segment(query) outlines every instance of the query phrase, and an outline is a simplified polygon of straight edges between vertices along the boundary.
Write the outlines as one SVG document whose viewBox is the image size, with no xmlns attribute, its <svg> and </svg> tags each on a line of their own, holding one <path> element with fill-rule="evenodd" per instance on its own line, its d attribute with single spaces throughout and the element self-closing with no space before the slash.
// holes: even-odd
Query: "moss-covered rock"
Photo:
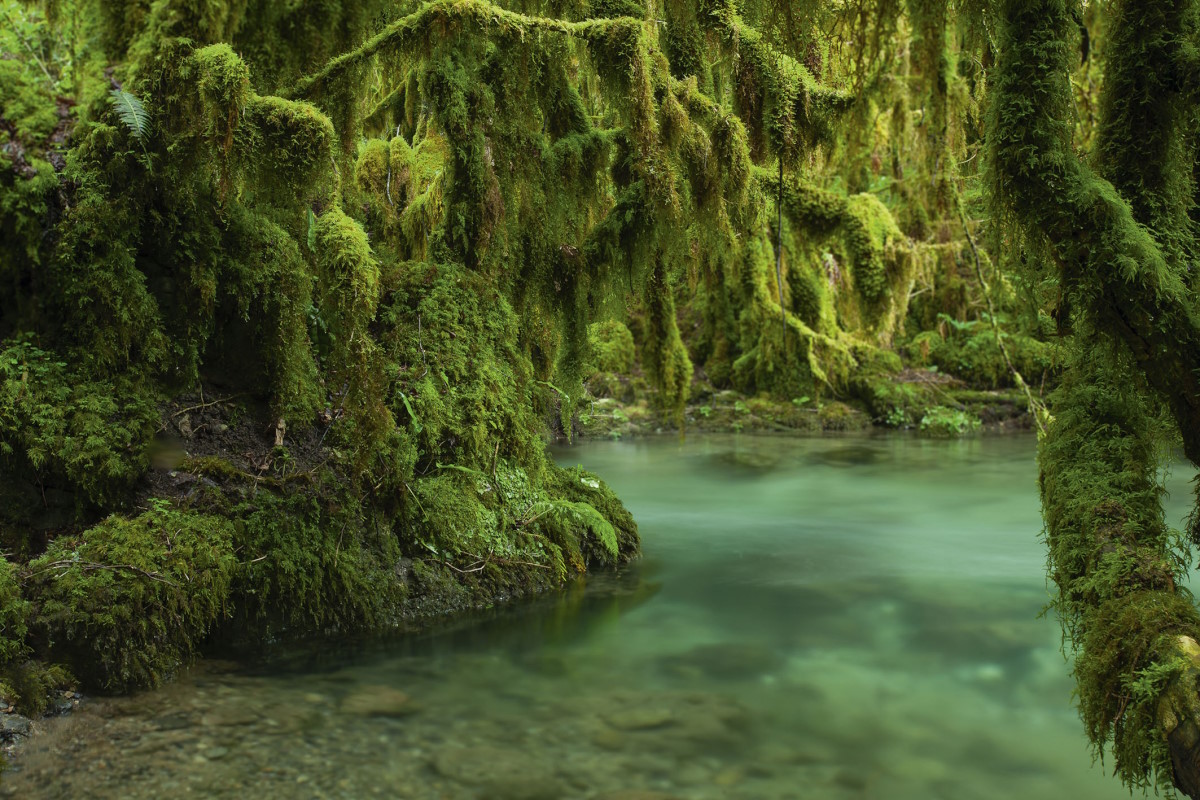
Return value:
<svg viewBox="0 0 1200 800">
<path fill-rule="evenodd" d="M 136 517 L 113 516 L 76 536 L 61 536 L 53 541 L 45 554 L 30 563 L 30 595 L 38 607 L 36 624 L 54 654 L 63 657 L 88 684 L 114 692 L 158 684 L 197 653 L 199 645 L 229 610 L 230 593 L 237 561 L 233 548 L 234 527 L 229 520 L 160 503 Z"/>
</svg>

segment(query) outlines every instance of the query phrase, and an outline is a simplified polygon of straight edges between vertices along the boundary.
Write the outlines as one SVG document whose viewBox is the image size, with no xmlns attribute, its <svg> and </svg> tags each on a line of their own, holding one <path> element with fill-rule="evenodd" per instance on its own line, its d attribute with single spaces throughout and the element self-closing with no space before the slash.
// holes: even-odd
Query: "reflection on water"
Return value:
<svg viewBox="0 0 1200 800">
<path fill-rule="evenodd" d="M 1128 798 L 1102 766 L 1092 766 L 1070 698 L 1071 687 L 1054 620 L 1037 618 L 1047 600 L 1031 438 L 938 442 L 892 437 L 796 439 L 713 437 L 581 445 L 556 455 L 599 472 L 619 492 L 641 523 L 646 556 L 621 575 L 595 577 L 555 598 L 463 623 L 430 636 L 316 647 L 256 665 L 209 662 L 162 691 L 127 699 L 96 701 L 30 743 L 23 770 L 7 777 L 3 792 L 22 797 L 486 798 L 493 800 L 728 798 Z"/>
</svg>

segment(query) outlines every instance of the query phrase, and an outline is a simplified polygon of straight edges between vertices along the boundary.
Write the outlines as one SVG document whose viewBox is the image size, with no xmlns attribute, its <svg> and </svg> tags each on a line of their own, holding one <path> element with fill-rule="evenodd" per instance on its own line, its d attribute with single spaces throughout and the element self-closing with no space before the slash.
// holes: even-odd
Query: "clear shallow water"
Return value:
<svg viewBox="0 0 1200 800">
<path fill-rule="evenodd" d="M 802 439 L 707 437 L 589 444 L 555 452 L 564 463 L 580 463 L 609 480 L 640 521 L 646 558 L 619 576 L 599 576 L 558 596 L 422 637 L 318 647 L 257 667 L 209 661 L 164 690 L 131 698 L 94 701 L 69 718 L 53 721 L 25 752 L 23 770 L 5 777 L 4 794 L 21 797 L 448 798 L 525 799 L 892 798 L 1128 798 L 1104 767 L 1092 765 L 1070 697 L 1071 685 L 1055 620 L 1037 618 L 1047 599 L 1031 437 L 938 442 L 896 437 Z M 1180 475 L 1171 480 L 1173 521 L 1185 514 L 1186 484 Z"/>
</svg>

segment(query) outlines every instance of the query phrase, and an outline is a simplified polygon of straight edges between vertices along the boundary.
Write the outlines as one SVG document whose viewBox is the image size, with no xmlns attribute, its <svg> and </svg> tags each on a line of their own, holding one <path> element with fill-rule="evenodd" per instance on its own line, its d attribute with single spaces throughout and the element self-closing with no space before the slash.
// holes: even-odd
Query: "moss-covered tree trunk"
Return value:
<svg viewBox="0 0 1200 800">
<path fill-rule="evenodd" d="M 1005 212 L 1044 246 L 1071 309 L 1076 351 L 1039 454 L 1043 505 L 1058 611 L 1074 650 L 1080 709 L 1091 741 L 1098 749 L 1111 745 L 1116 771 L 1128 785 L 1173 785 L 1192 797 L 1200 796 L 1200 661 L 1200 617 L 1189 593 L 1178 585 L 1186 564 L 1186 546 L 1164 521 L 1158 473 L 1167 443 L 1179 440 L 1189 461 L 1200 465 L 1200 321 L 1194 288 L 1195 229 L 1190 217 L 1197 112 L 1197 8 L 1191 0 L 1114 4 L 1095 169 L 1082 161 L 1072 147 L 1073 120 L 1069 74 L 1077 57 L 1078 9 L 1066 0 L 1007 0 L 1001 10 L 1000 52 L 989 99 L 993 189 Z"/>
</svg>

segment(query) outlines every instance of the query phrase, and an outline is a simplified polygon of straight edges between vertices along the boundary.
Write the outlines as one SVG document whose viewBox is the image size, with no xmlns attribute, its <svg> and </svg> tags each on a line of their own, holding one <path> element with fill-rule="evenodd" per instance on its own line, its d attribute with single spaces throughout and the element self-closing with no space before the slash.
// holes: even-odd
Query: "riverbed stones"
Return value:
<svg viewBox="0 0 1200 800">
<path fill-rule="evenodd" d="M 559 800 L 567 794 L 564 786 L 543 763 L 521 751 L 487 746 L 474 747 L 448 747 L 435 752 L 431 764 L 439 775 L 475 790 L 478 797 L 490 800 Z"/>
</svg>

